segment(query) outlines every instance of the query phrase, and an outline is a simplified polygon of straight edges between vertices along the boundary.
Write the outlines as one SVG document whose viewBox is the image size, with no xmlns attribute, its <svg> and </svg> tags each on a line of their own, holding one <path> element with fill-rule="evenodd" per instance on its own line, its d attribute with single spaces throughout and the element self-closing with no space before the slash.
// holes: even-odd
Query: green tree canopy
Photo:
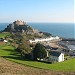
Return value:
<svg viewBox="0 0 75 75">
<path fill-rule="evenodd" d="M 20 42 L 19 47 L 18 45 L 18 49 L 22 56 L 24 56 L 31 53 L 32 51 L 29 43 L 26 37 L 23 37 Z"/>
<path fill-rule="evenodd" d="M 46 56 L 46 52 L 44 46 L 42 44 L 38 43 L 35 45 L 35 47 L 33 51 L 34 60 L 37 60 L 37 58 L 41 58 L 40 59 L 45 57 Z"/>
</svg>

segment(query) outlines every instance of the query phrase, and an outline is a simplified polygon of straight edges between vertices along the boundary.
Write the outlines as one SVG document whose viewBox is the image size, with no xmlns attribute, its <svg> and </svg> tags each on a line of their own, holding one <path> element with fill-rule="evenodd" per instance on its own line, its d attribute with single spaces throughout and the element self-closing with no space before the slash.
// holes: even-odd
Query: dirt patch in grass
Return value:
<svg viewBox="0 0 75 75">
<path fill-rule="evenodd" d="M 4 42 L 0 42 L 0 45 L 6 44 Z"/>
<path fill-rule="evenodd" d="M 34 68 L 27 66 L 15 63 L 5 59 L 1 57 L 0 58 L 0 75 L 75 75 L 75 72 L 70 73 L 72 72 L 64 72 L 54 71 L 46 70 L 42 69 Z"/>
</svg>

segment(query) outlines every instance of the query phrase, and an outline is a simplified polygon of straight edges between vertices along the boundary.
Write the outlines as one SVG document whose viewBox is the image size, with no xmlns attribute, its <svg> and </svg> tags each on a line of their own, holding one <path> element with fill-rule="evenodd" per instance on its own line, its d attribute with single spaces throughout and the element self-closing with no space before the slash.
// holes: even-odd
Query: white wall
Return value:
<svg viewBox="0 0 75 75">
<path fill-rule="evenodd" d="M 64 54 L 62 52 L 59 57 L 58 62 L 60 62 L 64 61 Z"/>
<path fill-rule="evenodd" d="M 64 61 L 64 54 L 62 52 L 59 57 L 55 56 L 51 56 L 49 57 L 49 61 L 54 62 L 60 62 Z"/>
</svg>

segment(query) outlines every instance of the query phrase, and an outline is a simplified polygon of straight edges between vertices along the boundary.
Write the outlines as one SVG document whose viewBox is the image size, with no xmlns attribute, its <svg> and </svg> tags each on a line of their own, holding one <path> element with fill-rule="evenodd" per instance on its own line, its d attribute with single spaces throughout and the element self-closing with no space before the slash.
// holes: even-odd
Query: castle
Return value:
<svg viewBox="0 0 75 75">
<path fill-rule="evenodd" d="M 15 21 L 11 24 L 8 25 L 7 28 L 6 27 L 4 31 L 9 32 L 17 32 L 28 31 L 29 29 L 33 29 L 31 27 L 26 24 L 26 22 L 20 20 L 16 20 L 18 21 Z"/>
<path fill-rule="evenodd" d="M 14 24 L 19 25 L 26 25 L 26 22 L 19 20 L 18 20 L 14 22 Z"/>
</svg>

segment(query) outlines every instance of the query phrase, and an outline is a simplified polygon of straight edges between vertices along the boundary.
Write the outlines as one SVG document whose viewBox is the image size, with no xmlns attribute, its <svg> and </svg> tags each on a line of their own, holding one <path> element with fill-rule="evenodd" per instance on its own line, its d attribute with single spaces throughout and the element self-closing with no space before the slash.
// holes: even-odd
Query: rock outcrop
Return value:
<svg viewBox="0 0 75 75">
<path fill-rule="evenodd" d="M 15 21 L 11 24 L 8 25 L 7 28 L 4 29 L 4 31 L 9 32 L 19 32 L 26 31 L 33 30 L 31 27 L 26 24 L 26 22 L 19 20 L 21 21 L 18 20 L 16 21 Z"/>
<path fill-rule="evenodd" d="M 25 31 L 26 35 L 30 36 L 28 35 L 31 35 L 37 38 L 41 38 L 50 37 L 52 35 L 50 33 L 44 32 L 40 32 L 39 30 L 35 29 L 30 26 L 26 24 L 26 22 L 19 20 L 21 21 L 18 20 L 16 21 L 12 22 L 14 23 L 8 25 L 7 28 L 4 29 L 3 32 L 8 32 L 15 33 L 19 32 L 22 33 L 23 32 L 24 33 Z"/>
</svg>

